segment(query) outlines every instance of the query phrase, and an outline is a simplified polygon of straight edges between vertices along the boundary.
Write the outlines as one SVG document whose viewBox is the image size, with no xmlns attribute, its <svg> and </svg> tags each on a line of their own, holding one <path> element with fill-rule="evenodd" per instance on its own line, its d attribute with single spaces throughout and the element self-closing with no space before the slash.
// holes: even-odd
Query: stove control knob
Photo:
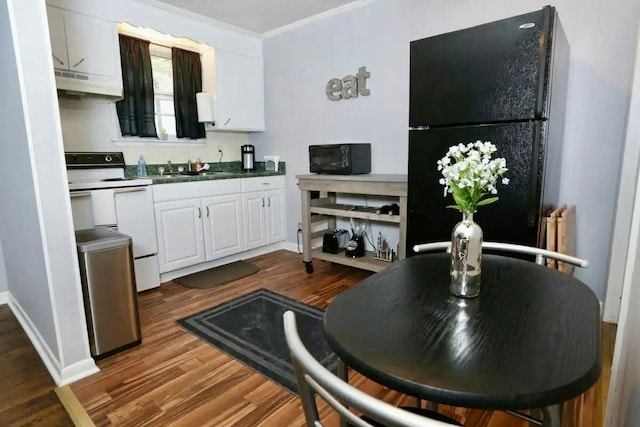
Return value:
<svg viewBox="0 0 640 427">
<path fill-rule="evenodd" d="M 105 161 L 107 162 L 111 162 L 113 159 L 111 155 L 107 155 L 106 157 L 105 155 Z"/>
</svg>

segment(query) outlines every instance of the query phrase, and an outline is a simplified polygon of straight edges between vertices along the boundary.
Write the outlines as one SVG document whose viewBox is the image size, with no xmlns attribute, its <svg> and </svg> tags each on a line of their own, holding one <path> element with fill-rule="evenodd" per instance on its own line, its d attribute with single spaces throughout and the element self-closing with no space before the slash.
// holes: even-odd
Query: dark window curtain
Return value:
<svg viewBox="0 0 640 427">
<path fill-rule="evenodd" d="M 155 111 L 152 69 L 149 48 L 149 41 L 142 40 L 122 35 L 119 36 L 124 98 L 116 103 L 116 107 L 122 136 L 157 137 L 155 122 Z"/>
<path fill-rule="evenodd" d="M 196 139 L 205 137 L 205 129 L 203 124 L 198 122 L 196 98 L 196 93 L 202 92 L 202 77 L 200 56 L 198 53 L 172 47 L 173 84 L 174 94 L 174 105 L 176 124 L 176 132 L 178 138 L 187 138 Z"/>
</svg>

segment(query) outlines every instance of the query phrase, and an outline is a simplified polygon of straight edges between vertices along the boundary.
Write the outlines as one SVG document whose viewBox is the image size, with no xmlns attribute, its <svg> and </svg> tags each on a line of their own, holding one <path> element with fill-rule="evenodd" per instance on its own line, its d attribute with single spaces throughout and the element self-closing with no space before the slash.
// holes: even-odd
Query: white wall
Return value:
<svg viewBox="0 0 640 427">
<path fill-rule="evenodd" d="M 0 62 L 5 69 L 2 80 L 4 101 L 0 111 L 3 128 L 11 133 L 2 139 L 3 154 L 0 166 L 0 178 L 8 191 L 3 196 L 3 208 L 0 228 L 12 308 L 36 347 L 56 382 L 62 384 L 97 370 L 89 354 L 86 325 L 80 287 L 79 273 L 64 160 L 47 22 L 44 2 L 37 0 L 11 0 L 2 4 L 5 21 L 7 10 L 11 26 L 2 25 L 5 58 Z"/>
<path fill-rule="evenodd" d="M 4 98 L 0 105 L 0 126 L 4 134 L 0 141 L 2 156 L 0 156 L 0 182 L 3 182 L 3 194 L 0 209 L 0 238 L 2 242 L 9 291 L 27 313 L 52 353 L 57 354 L 58 348 L 54 324 L 51 295 L 48 282 L 37 198 L 36 179 L 33 173 L 29 138 L 25 121 L 26 112 L 18 74 L 18 67 L 14 49 L 14 42 L 8 7 L 13 2 L 1 2 L 0 7 L 0 92 Z"/>
<path fill-rule="evenodd" d="M 0 241 L 0 294 L 7 291 L 8 289 L 7 284 L 6 271 L 4 263 L 4 258 L 2 252 L 2 246 Z"/>
<path fill-rule="evenodd" d="M 113 126 L 119 125 L 112 123 L 112 114 L 113 104 L 99 99 L 84 99 L 80 101 L 60 98 L 59 103 L 63 138 L 65 151 L 123 151 L 126 164 L 136 164 L 139 154 L 144 154 L 147 164 L 165 164 L 169 160 L 175 163 L 186 163 L 188 159 L 194 161 L 199 158 L 205 162 L 217 162 L 219 158 L 218 149 L 223 150 L 223 161 L 241 160 L 240 146 L 248 143 L 247 133 L 218 132 L 206 132 L 206 143 L 198 146 L 190 145 L 180 146 L 176 143 L 169 147 L 145 146 L 143 144 L 127 145 L 112 142 Z"/>
<path fill-rule="evenodd" d="M 360 8 L 264 40 L 266 118 L 267 132 L 249 136 L 256 149 L 258 158 L 265 154 L 279 154 L 287 164 L 287 201 L 289 211 L 299 213 L 289 217 L 288 240 L 295 243 L 296 226 L 300 216 L 300 199 L 294 175 L 308 172 L 307 146 L 311 144 L 350 141 L 372 142 L 372 172 L 377 173 L 406 173 L 408 144 L 409 41 L 535 10 L 545 5 L 546 1 L 510 1 L 504 0 L 443 2 L 434 0 L 379 0 Z M 629 87 L 640 3 L 633 0 L 556 0 L 555 4 L 571 47 L 571 57 L 561 191 L 560 197 L 563 202 L 578 205 L 578 255 L 589 259 L 591 267 L 575 274 L 590 286 L 602 301 L 604 295 L 613 217 L 629 94 Z M 336 102 L 327 101 L 324 89 L 328 79 L 354 73 L 364 64 L 371 73 L 369 81 L 371 96 Z"/>
<path fill-rule="evenodd" d="M 135 164 L 139 154 L 144 154 L 147 163 L 164 163 L 168 160 L 177 163 L 186 163 L 187 159 L 214 162 L 219 160 L 219 149 L 224 151 L 223 161 L 240 160 L 240 146 L 248 143 L 247 133 L 207 132 L 205 146 L 161 147 L 127 146 L 117 145 L 112 142 L 111 113 L 112 105 L 96 100 L 87 100 L 77 101 L 61 99 L 60 106 L 65 151 L 124 151 L 126 164 Z M 106 2 L 99 0 L 47 0 L 49 4 L 115 21 L 127 22 L 133 25 L 152 28 L 177 37 L 186 37 L 202 43 L 254 57 L 262 58 L 262 41 L 258 38 L 236 33 L 215 25 L 213 21 L 193 14 L 182 12 L 175 8 L 151 1 L 117 0 Z"/>
<path fill-rule="evenodd" d="M 621 307 L 615 346 L 607 410 L 606 425 L 612 427 L 622 425 L 626 416 L 626 426 L 640 426 L 640 360 L 637 356 L 640 346 L 640 335 L 637 326 L 640 321 L 640 315 L 636 307 L 640 302 L 640 202 L 639 193 L 640 185 L 638 149 L 640 142 L 640 123 L 636 119 L 640 114 L 640 42 L 636 51 L 636 61 L 629 115 L 633 119 L 629 121 L 626 138 L 627 148 L 623 162 L 617 213 L 611 266 L 605 311 L 605 321 L 609 315 L 614 320 L 618 320 L 617 308 Z M 621 266 L 621 271 L 614 270 L 617 263 Z M 640 41 L 640 30 L 637 39 Z"/>
</svg>

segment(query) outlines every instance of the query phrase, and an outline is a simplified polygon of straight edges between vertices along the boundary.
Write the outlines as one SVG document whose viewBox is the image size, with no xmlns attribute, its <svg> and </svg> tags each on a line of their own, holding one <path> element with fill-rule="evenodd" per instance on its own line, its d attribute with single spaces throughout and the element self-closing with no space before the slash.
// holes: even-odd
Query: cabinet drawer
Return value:
<svg viewBox="0 0 640 427">
<path fill-rule="evenodd" d="M 279 188 L 284 188 L 285 184 L 285 176 L 269 176 L 267 177 L 244 178 L 240 181 L 242 181 L 242 192 L 262 191 Z"/>
<path fill-rule="evenodd" d="M 223 179 L 221 180 L 214 180 L 194 182 L 189 182 L 152 185 L 153 191 L 154 203 L 176 200 L 214 196 L 230 194 L 236 194 L 241 192 L 241 179 Z"/>
</svg>

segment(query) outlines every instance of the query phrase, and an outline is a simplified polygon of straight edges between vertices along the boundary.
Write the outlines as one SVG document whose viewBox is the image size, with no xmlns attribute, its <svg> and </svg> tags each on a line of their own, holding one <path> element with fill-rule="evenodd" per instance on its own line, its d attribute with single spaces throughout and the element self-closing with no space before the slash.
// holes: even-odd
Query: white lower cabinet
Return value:
<svg viewBox="0 0 640 427">
<path fill-rule="evenodd" d="M 285 226 L 284 189 L 276 189 L 274 190 L 250 192 L 243 194 L 243 206 L 245 218 L 244 222 L 245 246 L 248 250 L 285 240 Z"/>
<path fill-rule="evenodd" d="M 244 225 L 245 247 L 248 249 L 252 249 L 266 245 L 265 217 L 264 200 L 264 192 L 252 192 L 243 194 Z"/>
<path fill-rule="evenodd" d="M 286 214 L 284 189 L 277 189 L 264 192 L 267 201 L 266 218 L 266 222 L 267 244 L 269 244 L 286 240 Z"/>
<path fill-rule="evenodd" d="M 164 273 L 219 259 L 285 240 L 285 226 L 286 216 L 284 194 L 284 175 L 271 177 L 250 178 L 153 185 L 153 192 L 158 242 L 158 261 L 160 273 Z"/>
<path fill-rule="evenodd" d="M 161 273 L 186 267 L 206 261 L 204 244 L 201 199 L 188 199 L 184 200 L 156 203 L 155 208 L 156 223 L 159 251 L 159 267 Z"/>
<path fill-rule="evenodd" d="M 243 238 L 242 215 L 242 198 L 240 194 L 212 197 L 202 199 L 202 204 L 204 211 L 204 236 L 206 257 L 208 261 L 220 258 L 238 253 L 244 251 Z"/>
</svg>

